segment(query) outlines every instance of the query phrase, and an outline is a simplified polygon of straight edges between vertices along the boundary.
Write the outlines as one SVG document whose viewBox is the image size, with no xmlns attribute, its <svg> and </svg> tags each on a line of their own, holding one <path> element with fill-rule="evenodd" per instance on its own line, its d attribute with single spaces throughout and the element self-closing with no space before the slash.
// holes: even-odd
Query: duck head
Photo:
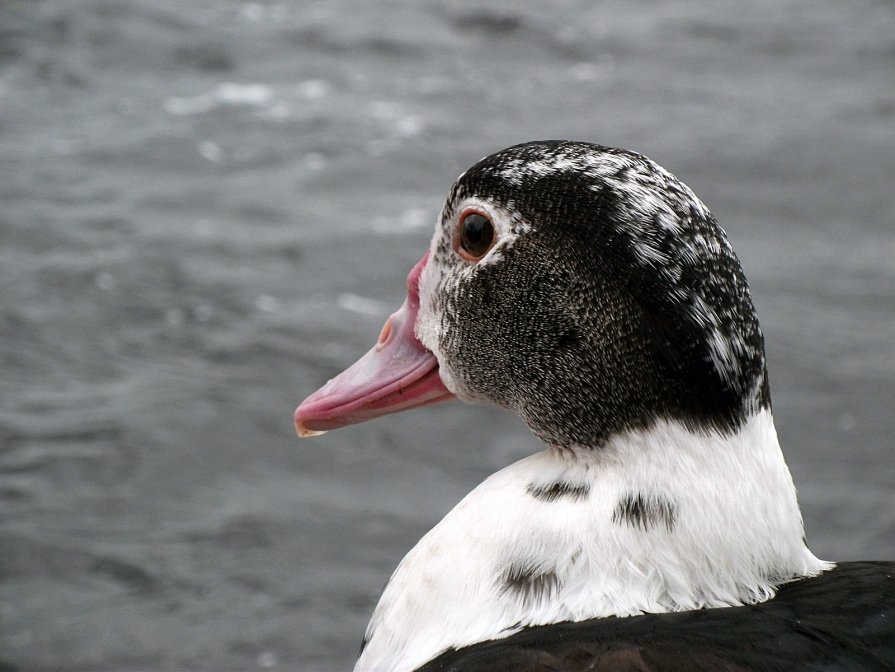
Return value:
<svg viewBox="0 0 895 672">
<path fill-rule="evenodd" d="M 428 251 L 408 275 L 408 300 L 386 323 L 376 345 L 363 358 L 303 402 L 294 414 L 298 434 L 308 435 L 390 413 L 450 399 L 493 403 L 515 411 L 542 440 L 553 447 L 598 447 L 616 433 L 648 427 L 658 419 L 679 420 L 693 430 L 733 433 L 750 415 L 770 405 L 762 337 L 744 275 L 721 227 L 691 190 L 654 162 L 636 153 L 579 142 L 549 141 L 517 145 L 483 158 L 459 177 L 449 192 Z"/>
</svg>

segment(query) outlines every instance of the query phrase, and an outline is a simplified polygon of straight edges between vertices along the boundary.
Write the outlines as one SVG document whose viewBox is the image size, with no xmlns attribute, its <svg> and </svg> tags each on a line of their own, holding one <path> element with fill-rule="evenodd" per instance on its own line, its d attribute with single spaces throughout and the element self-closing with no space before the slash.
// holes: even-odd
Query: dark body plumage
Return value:
<svg viewBox="0 0 895 672">
<path fill-rule="evenodd" d="M 529 629 L 507 638 L 446 652 L 421 668 L 419 672 L 582 672 L 586 671 L 645 672 L 837 670 L 882 672 L 895 669 L 895 562 L 850 562 L 821 575 L 782 586 L 774 599 L 758 605 L 555 624 Z"/>
</svg>

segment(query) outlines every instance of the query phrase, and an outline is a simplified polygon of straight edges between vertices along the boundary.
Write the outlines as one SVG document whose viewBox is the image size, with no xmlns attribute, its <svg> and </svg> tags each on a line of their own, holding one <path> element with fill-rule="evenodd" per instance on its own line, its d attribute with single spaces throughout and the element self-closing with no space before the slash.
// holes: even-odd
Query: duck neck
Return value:
<svg viewBox="0 0 895 672">
<path fill-rule="evenodd" d="M 697 433 L 674 421 L 658 421 L 648 429 L 616 435 L 598 449 L 548 449 L 499 471 L 473 491 L 410 551 L 392 577 L 372 618 L 357 670 L 413 670 L 442 651 L 509 635 L 528 625 L 756 603 L 772 597 L 780 583 L 817 573 L 828 567 L 807 549 L 793 483 L 779 446 L 770 410 L 764 409 L 747 419 L 735 434 Z"/>
</svg>

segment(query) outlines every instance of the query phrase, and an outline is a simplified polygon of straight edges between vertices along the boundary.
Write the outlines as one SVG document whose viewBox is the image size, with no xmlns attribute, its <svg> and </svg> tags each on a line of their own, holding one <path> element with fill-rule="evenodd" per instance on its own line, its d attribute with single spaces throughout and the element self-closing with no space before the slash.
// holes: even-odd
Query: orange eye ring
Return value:
<svg viewBox="0 0 895 672">
<path fill-rule="evenodd" d="M 453 239 L 453 248 L 459 255 L 468 261 L 476 262 L 483 258 L 496 242 L 496 232 L 490 218 L 481 211 L 474 209 L 467 209 L 462 212 L 458 220 Z"/>
</svg>

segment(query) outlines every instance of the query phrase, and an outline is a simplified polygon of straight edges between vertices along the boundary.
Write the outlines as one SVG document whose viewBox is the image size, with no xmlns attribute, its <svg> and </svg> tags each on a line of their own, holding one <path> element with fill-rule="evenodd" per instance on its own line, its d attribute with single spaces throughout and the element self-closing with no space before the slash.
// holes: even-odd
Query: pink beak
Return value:
<svg viewBox="0 0 895 672">
<path fill-rule="evenodd" d="M 312 436 L 328 430 L 362 422 L 384 415 L 449 400 L 454 397 L 441 381 L 437 359 L 417 339 L 414 332 L 419 306 L 419 278 L 428 260 L 428 251 L 411 270 L 407 280 L 408 295 L 401 308 L 387 319 L 375 346 L 354 364 L 303 401 L 294 413 L 295 429 L 300 437 Z"/>
</svg>

